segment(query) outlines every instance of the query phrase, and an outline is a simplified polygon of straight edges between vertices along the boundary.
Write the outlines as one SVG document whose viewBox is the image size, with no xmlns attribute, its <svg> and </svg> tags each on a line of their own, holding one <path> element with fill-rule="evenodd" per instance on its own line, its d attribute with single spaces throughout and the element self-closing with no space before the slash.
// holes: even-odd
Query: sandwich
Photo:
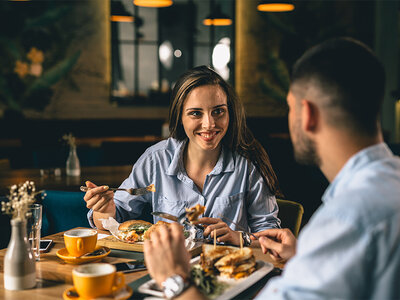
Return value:
<svg viewBox="0 0 400 300">
<path fill-rule="evenodd" d="M 130 220 L 120 224 L 118 228 L 118 235 L 117 233 L 118 238 L 126 242 L 131 243 L 139 242 L 144 240 L 144 234 L 151 228 L 153 224 L 142 220 Z"/>
<path fill-rule="evenodd" d="M 203 214 L 205 210 L 205 206 L 199 205 L 201 204 L 197 204 L 193 207 L 189 208 L 185 208 L 186 212 L 186 216 L 189 221 L 192 222 L 197 221 L 198 217 L 202 214 Z"/>
<path fill-rule="evenodd" d="M 216 246 L 214 249 L 214 245 L 210 244 L 203 244 L 202 247 L 202 252 L 200 255 L 200 265 L 203 270 L 207 273 L 216 274 L 220 272 L 215 268 L 215 264 L 218 260 L 227 255 L 235 252 L 239 249 L 238 247 L 230 246 Z"/>
<path fill-rule="evenodd" d="M 248 247 L 244 247 L 243 249 L 238 249 L 234 252 L 224 256 L 218 260 L 215 264 L 215 266 L 218 270 L 221 276 L 227 278 L 232 278 L 237 279 L 241 278 L 246 277 L 255 271 L 256 267 L 256 262 L 253 253 L 252 249 Z"/>
</svg>

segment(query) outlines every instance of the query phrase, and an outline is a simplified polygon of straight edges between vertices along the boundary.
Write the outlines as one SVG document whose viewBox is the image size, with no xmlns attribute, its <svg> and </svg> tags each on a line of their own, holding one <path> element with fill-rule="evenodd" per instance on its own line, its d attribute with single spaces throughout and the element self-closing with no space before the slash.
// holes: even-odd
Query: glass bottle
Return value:
<svg viewBox="0 0 400 300">
<path fill-rule="evenodd" d="M 35 259 L 31 250 L 30 242 L 28 242 L 27 235 L 26 221 L 19 219 L 11 219 L 11 236 L 4 259 L 4 287 L 8 290 L 19 290 L 33 288 L 36 284 L 36 278 Z"/>
<path fill-rule="evenodd" d="M 78 158 L 75 145 L 71 146 L 70 147 L 69 155 L 66 162 L 66 172 L 67 176 L 80 176 L 81 171 L 80 166 L 79 158 Z"/>
</svg>

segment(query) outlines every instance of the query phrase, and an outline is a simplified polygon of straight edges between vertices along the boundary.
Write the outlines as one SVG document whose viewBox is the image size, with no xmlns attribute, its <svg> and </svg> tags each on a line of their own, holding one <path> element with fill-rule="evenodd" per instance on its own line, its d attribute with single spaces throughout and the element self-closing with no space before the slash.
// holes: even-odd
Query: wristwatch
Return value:
<svg viewBox="0 0 400 300">
<path fill-rule="evenodd" d="M 242 233 L 243 245 L 243 246 L 247 246 L 246 247 L 251 245 L 252 241 L 250 237 L 250 234 L 246 232 L 242 231 L 239 231 Z"/>
<path fill-rule="evenodd" d="M 168 299 L 172 299 L 180 295 L 189 285 L 189 283 L 184 280 L 181 276 L 176 274 L 166 279 L 162 284 L 163 292 L 166 298 Z"/>
</svg>

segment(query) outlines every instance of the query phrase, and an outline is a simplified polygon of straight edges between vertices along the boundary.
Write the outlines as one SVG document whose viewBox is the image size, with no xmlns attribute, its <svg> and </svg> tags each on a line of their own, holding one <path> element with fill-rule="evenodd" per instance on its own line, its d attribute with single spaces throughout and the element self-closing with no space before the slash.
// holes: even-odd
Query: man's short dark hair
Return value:
<svg viewBox="0 0 400 300">
<path fill-rule="evenodd" d="M 292 71 L 291 80 L 292 84 L 314 84 L 327 100 L 320 104 L 327 110 L 327 122 L 339 126 L 343 125 L 360 133 L 371 136 L 378 132 L 378 125 L 379 115 L 384 94 L 385 75 L 383 66 L 371 49 L 361 42 L 350 38 L 335 38 L 322 43 L 308 50 L 295 64 Z M 335 109 L 337 113 L 333 113 Z"/>
</svg>

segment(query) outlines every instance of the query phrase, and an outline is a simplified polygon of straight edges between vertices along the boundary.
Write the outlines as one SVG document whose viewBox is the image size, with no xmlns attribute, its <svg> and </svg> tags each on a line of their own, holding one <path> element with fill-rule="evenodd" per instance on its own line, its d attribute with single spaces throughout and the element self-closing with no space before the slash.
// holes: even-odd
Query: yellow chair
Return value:
<svg viewBox="0 0 400 300">
<path fill-rule="evenodd" d="M 279 209 L 278 217 L 281 221 L 281 228 L 289 228 L 297 238 L 300 229 L 302 217 L 304 212 L 303 206 L 299 203 L 292 201 L 287 200 L 277 199 L 277 202 Z"/>
</svg>

